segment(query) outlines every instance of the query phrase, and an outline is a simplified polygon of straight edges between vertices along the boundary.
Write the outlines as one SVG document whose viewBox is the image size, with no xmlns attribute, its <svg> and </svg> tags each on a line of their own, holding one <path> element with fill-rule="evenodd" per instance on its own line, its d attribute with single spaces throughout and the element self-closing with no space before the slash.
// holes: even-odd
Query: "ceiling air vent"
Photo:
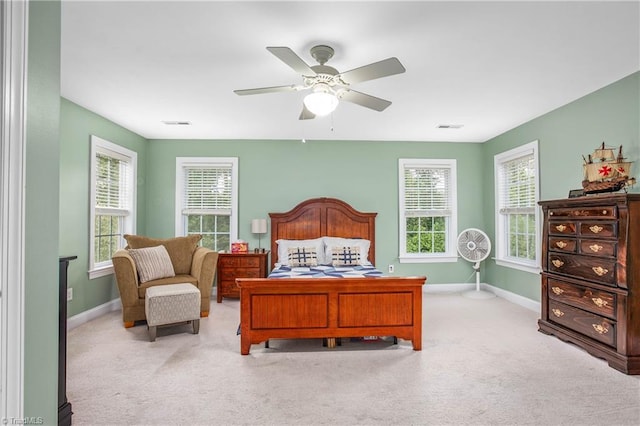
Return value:
<svg viewBox="0 0 640 426">
<path fill-rule="evenodd" d="M 162 121 L 165 125 L 176 126 L 190 126 L 191 124 L 191 122 L 187 121 Z"/>
<path fill-rule="evenodd" d="M 436 127 L 436 128 L 441 129 L 459 129 L 463 127 L 463 125 L 461 124 L 441 124 L 437 126 Z"/>
</svg>

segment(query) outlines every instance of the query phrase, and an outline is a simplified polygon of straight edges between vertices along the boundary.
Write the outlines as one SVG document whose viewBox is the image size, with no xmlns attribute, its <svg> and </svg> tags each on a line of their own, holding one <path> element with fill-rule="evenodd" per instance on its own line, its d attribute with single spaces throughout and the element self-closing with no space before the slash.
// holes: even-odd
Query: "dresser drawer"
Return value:
<svg viewBox="0 0 640 426">
<path fill-rule="evenodd" d="M 561 251 L 563 252 L 576 253 L 577 243 L 576 239 L 558 237 L 549 237 L 549 250 Z"/>
<path fill-rule="evenodd" d="M 223 267 L 240 268 L 242 267 L 247 268 L 260 268 L 260 258 L 253 256 L 235 255 L 237 256 L 226 257 L 228 256 L 220 256 L 219 260 L 219 264 Z"/>
<path fill-rule="evenodd" d="M 616 344 L 616 322 L 603 317 L 564 304 L 553 300 L 549 300 L 549 320 L 603 343 L 615 348 Z"/>
<path fill-rule="evenodd" d="M 590 218 L 599 219 L 617 219 L 617 206 L 596 206 L 594 207 L 588 207 L 582 208 L 578 207 L 574 208 L 550 208 L 548 214 L 551 219 L 564 218 L 581 218 L 586 219 Z"/>
<path fill-rule="evenodd" d="M 220 270 L 220 280 L 229 280 L 233 281 L 237 278 L 262 278 L 261 270 L 258 268 L 242 268 L 226 269 L 224 268 Z"/>
<path fill-rule="evenodd" d="M 549 223 L 549 235 L 576 235 L 576 222 L 569 222 L 567 221 L 561 222 L 554 221 Z"/>
<path fill-rule="evenodd" d="M 616 319 L 616 295 L 612 293 L 597 290 L 549 278 L 548 281 L 548 297 L 559 302 L 586 310 L 595 314 L 607 317 L 612 319 Z"/>
<path fill-rule="evenodd" d="M 617 236 L 617 227 L 615 223 L 603 222 L 580 222 L 580 235 L 584 237 L 585 236 L 601 238 L 613 238 Z"/>
<path fill-rule="evenodd" d="M 579 253 L 584 254 L 588 254 L 600 256 L 605 257 L 615 257 L 617 254 L 616 247 L 617 245 L 615 241 L 591 240 L 581 240 L 579 247 Z"/>
<path fill-rule="evenodd" d="M 226 253 L 222 254 L 218 257 L 218 261 L 216 277 L 218 285 L 217 302 L 221 303 L 224 297 L 240 298 L 240 291 L 236 283 L 236 278 L 266 278 L 268 269 L 268 256 L 269 252 L 262 252 L 260 253 Z"/>
<path fill-rule="evenodd" d="M 612 259 L 566 254 L 554 252 L 550 252 L 548 256 L 548 268 L 550 272 L 586 279 L 606 285 L 613 286 L 617 286 L 616 277 L 616 261 Z"/>
<path fill-rule="evenodd" d="M 219 291 L 223 292 L 226 298 L 227 297 L 238 297 L 240 296 L 240 292 L 235 281 L 221 280 L 219 283 Z"/>
</svg>

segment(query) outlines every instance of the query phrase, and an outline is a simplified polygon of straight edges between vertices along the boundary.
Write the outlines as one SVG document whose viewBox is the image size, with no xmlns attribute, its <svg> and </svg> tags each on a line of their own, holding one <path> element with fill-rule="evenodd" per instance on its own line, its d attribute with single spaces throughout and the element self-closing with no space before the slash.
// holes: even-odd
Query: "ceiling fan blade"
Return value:
<svg viewBox="0 0 640 426">
<path fill-rule="evenodd" d="M 295 71 L 300 74 L 306 76 L 316 76 L 316 72 L 307 64 L 294 52 L 290 48 L 286 47 L 266 47 L 270 52 L 281 60 Z"/>
<path fill-rule="evenodd" d="M 339 98 L 346 101 L 357 104 L 364 107 L 372 109 L 378 111 L 382 111 L 393 103 L 390 101 L 379 98 L 352 90 L 347 90 L 342 92 Z"/>
<path fill-rule="evenodd" d="M 398 74 L 407 71 L 397 58 L 393 57 L 384 60 L 360 67 L 340 74 L 341 79 L 348 84 L 352 84 Z"/>
<path fill-rule="evenodd" d="M 284 92 L 297 91 L 301 89 L 301 86 L 295 85 L 287 85 L 285 86 L 277 86 L 260 88 L 248 89 L 234 90 L 234 93 L 241 96 L 245 95 L 262 94 L 267 93 Z"/>
<path fill-rule="evenodd" d="M 315 118 L 315 114 L 308 110 L 304 104 L 303 102 L 303 108 L 300 114 L 299 119 L 300 120 L 313 119 Z"/>
</svg>

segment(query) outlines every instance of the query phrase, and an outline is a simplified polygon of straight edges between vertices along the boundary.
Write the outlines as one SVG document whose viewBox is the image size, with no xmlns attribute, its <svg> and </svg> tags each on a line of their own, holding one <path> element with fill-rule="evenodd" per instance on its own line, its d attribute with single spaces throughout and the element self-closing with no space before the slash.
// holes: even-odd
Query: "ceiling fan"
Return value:
<svg viewBox="0 0 640 426">
<path fill-rule="evenodd" d="M 341 73 L 334 68 L 325 64 L 334 54 L 334 49 L 326 45 L 317 45 L 310 49 L 311 55 L 320 65 L 309 66 L 290 47 L 267 47 L 266 49 L 298 73 L 302 75 L 303 83 L 290 85 L 238 90 L 233 91 L 240 96 L 266 93 L 299 91 L 308 89 L 312 92 L 304 98 L 302 111 L 299 117 L 300 120 L 310 119 L 331 113 L 337 106 L 340 100 L 346 101 L 378 111 L 382 111 L 391 105 L 390 101 L 353 90 L 350 86 L 357 83 L 402 73 L 406 71 L 404 67 L 397 58 L 393 57 Z"/>
</svg>

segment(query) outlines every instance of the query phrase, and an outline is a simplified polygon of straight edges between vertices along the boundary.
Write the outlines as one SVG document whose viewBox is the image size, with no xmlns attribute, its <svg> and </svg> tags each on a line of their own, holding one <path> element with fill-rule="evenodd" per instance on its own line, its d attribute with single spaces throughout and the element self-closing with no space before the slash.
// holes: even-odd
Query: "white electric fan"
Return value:
<svg viewBox="0 0 640 426">
<path fill-rule="evenodd" d="M 491 249 L 491 243 L 487 235 L 481 230 L 474 228 L 468 228 L 460 233 L 457 239 L 457 250 L 461 257 L 470 262 L 473 262 L 473 266 L 476 276 L 476 289 L 463 293 L 463 296 L 476 299 L 488 299 L 496 296 L 492 293 L 480 290 L 480 263 L 489 256 Z"/>
</svg>

